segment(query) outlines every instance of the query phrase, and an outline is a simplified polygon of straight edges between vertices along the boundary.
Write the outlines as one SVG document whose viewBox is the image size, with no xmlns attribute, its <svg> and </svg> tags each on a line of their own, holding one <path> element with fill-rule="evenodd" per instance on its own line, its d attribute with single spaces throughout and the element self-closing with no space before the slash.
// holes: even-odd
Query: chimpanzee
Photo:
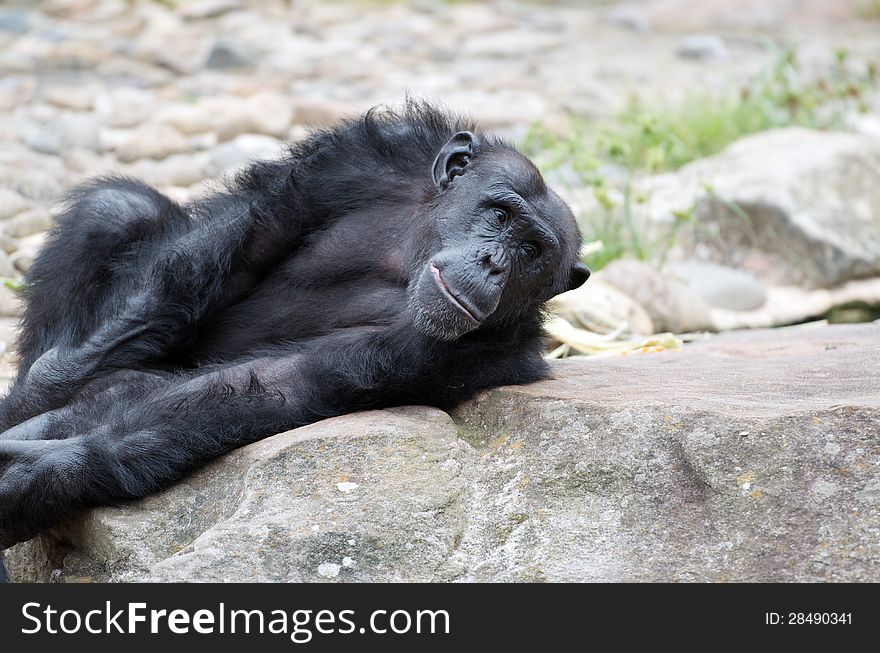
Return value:
<svg viewBox="0 0 880 653">
<path fill-rule="evenodd" d="M 571 210 L 546 184 L 533 164 L 510 145 L 425 102 L 408 101 L 401 110 L 375 109 L 295 145 L 280 160 L 254 163 L 216 193 L 181 206 L 144 183 L 121 177 L 101 178 L 73 191 L 26 279 L 17 379 L 0 406 L 0 549 L 22 541 L 81 509 L 141 497 L 169 486 L 191 470 L 229 450 L 319 419 L 363 409 L 420 402 L 448 409 L 483 388 L 536 381 L 549 373 L 542 356 L 542 305 L 549 297 L 581 285 L 591 273 L 579 259 L 580 235 Z"/>
</svg>

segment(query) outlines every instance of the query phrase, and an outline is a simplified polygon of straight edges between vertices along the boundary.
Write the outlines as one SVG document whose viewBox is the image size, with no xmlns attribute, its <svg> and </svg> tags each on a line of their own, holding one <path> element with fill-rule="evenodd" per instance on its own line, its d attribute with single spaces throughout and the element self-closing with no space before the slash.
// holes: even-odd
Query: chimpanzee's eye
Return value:
<svg viewBox="0 0 880 653">
<path fill-rule="evenodd" d="M 508 211 L 499 207 L 495 207 L 494 212 L 496 218 L 500 224 L 504 224 L 508 222 L 510 218 Z"/>
<path fill-rule="evenodd" d="M 521 251 L 530 259 L 536 259 L 540 253 L 540 248 L 538 244 L 529 240 L 528 242 L 522 243 L 520 247 Z"/>
</svg>

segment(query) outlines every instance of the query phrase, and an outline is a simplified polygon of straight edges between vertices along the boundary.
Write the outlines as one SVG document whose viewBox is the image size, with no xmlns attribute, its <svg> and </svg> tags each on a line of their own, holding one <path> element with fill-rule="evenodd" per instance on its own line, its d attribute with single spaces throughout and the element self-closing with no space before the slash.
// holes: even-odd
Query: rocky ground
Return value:
<svg viewBox="0 0 880 653">
<path fill-rule="evenodd" d="M 792 328 L 721 335 L 678 352 L 556 362 L 554 381 L 490 391 L 451 415 L 422 406 L 339 417 L 279 435 L 233 452 L 165 493 L 125 507 L 94 511 L 51 534 L 10 551 L 9 565 L 19 580 L 120 581 L 877 581 L 880 561 L 880 325 Z"/>
<path fill-rule="evenodd" d="M 730 334 L 674 352 L 558 363 L 556 381 L 490 393 L 451 416 L 429 409 L 407 409 L 339 418 L 267 440 L 230 455 L 161 496 L 123 509 L 96 511 L 56 533 L 18 548 L 12 559 L 18 577 L 31 579 L 308 580 L 877 580 L 877 332 L 875 326 Z M 866 15 L 862 0 L 740 0 L 608 2 L 440 2 L 50 0 L 0 3 L 0 281 L 0 378 L 11 376 L 15 323 L 21 307 L 13 289 L 32 263 L 65 191 L 86 177 L 115 172 L 145 179 L 180 201 L 198 194 L 253 158 L 270 157 L 311 130 L 379 103 L 397 104 L 408 94 L 434 98 L 514 140 L 536 122 L 561 130 L 571 114 L 592 119 L 615 115 L 634 93 L 657 103 L 700 89 L 736 89 L 776 56 L 767 45 L 795 44 L 802 66 L 821 68 L 842 45 L 856 58 L 880 62 L 880 24 Z M 628 259 L 612 262 L 581 289 L 555 300 L 557 355 L 675 349 L 697 332 L 783 325 L 824 318 L 863 321 L 876 318 L 880 299 L 880 105 L 876 96 L 840 132 L 822 132 L 794 127 L 751 135 L 712 157 L 638 181 L 651 199 L 647 218 L 661 230 L 685 210 L 699 216 L 699 229 L 677 231 L 676 248 L 659 268 Z M 555 170 L 551 178 L 581 215 L 596 203 L 590 191 Z"/>
</svg>

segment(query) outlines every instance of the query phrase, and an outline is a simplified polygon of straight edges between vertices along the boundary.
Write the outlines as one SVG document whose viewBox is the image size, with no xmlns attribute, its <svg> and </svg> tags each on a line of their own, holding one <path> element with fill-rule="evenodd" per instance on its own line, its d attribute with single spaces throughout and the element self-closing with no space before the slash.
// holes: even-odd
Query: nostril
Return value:
<svg viewBox="0 0 880 653">
<path fill-rule="evenodd" d="M 485 254 L 480 260 L 481 267 L 487 268 L 490 276 L 497 276 L 502 274 L 506 271 L 504 265 L 496 262 L 490 254 Z"/>
</svg>

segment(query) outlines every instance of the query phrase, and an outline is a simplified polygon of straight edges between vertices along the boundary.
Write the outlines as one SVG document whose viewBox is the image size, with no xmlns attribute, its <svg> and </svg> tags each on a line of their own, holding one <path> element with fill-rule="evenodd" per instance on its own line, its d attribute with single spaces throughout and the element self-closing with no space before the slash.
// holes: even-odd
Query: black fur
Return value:
<svg viewBox="0 0 880 653">
<path fill-rule="evenodd" d="M 420 402 L 448 408 L 486 387 L 532 382 L 548 374 L 541 355 L 541 307 L 546 298 L 586 281 L 589 271 L 577 260 L 580 238 L 571 212 L 545 184 L 534 166 L 508 145 L 429 105 L 411 102 L 399 113 L 375 110 L 295 146 L 279 161 L 255 163 L 220 192 L 182 207 L 140 182 L 122 178 L 98 179 L 74 191 L 27 278 L 18 375 L 0 411 L 0 548 L 28 538 L 83 508 L 140 497 L 169 486 L 192 469 L 231 449 L 322 418 L 367 408 Z"/>
</svg>

